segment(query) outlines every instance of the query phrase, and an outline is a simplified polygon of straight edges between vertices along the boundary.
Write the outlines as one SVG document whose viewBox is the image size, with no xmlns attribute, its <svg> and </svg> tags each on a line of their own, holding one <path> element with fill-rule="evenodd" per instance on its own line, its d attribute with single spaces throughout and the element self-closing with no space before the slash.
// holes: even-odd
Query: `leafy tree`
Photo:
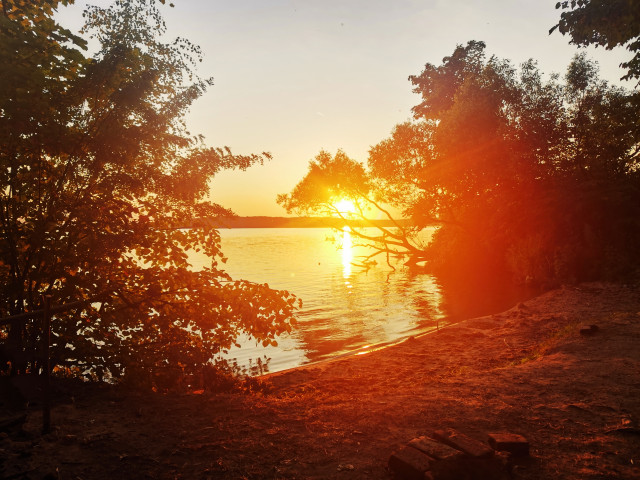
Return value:
<svg viewBox="0 0 640 480">
<path fill-rule="evenodd" d="M 454 279 L 506 275 L 524 281 L 547 285 L 570 280 L 623 275 L 637 268 L 640 259 L 632 243 L 640 240 L 639 127 L 636 116 L 640 94 L 613 87 L 597 78 L 597 66 L 582 55 L 574 57 L 563 84 L 557 74 L 545 81 L 533 60 L 516 69 L 507 61 L 485 55 L 485 43 L 473 41 L 459 47 L 439 65 L 427 64 L 420 74 L 408 78 L 423 101 L 414 107 L 414 121 L 398 125 L 389 137 L 370 149 L 365 176 L 358 181 L 369 188 L 356 191 L 360 204 L 379 209 L 386 204 L 398 208 L 411 222 L 411 228 L 399 223 L 391 233 L 361 235 L 361 239 L 385 244 L 378 251 L 407 255 L 409 265 L 427 259 L 429 268 L 444 278 Z M 288 196 L 280 196 L 280 202 L 292 212 L 319 208 L 319 198 L 302 195 L 299 186 L 331 176 L 330 171 L 343 167 L 324 156 Z M 421 245 L 419 231 L 429 225 L 441 225 L 428 246 Z M 360 171 L 354 166 L 342 171 L 344 175 Z M 320 166 L 327 172 L 321 177 L 317 173 Z M 338 185 L 334 185 L 335 196 L 339 196 Z"/>
<path fill-rule="evenodd" d="M 380 232 L 373 234 L 363 228 L 352 227 L 352 232 L 356 239 L 363 241 L 374 249 L 374 253 L 362 259 L 364 265 L 380 254 L 385 254 L 390 267 L 389 256 L 410 252 L 414 254 L 414 262 L 418 260 L 422 252 L 422 244 L 414 234 L 416 229 L 396 221 L 391 213 L 378 199 L 384 200 L 380 195 L 381 185 L 376 183 L 376 179 L 370 176 L 361 164 L 347 156 L 343 151 L 339 150 L 334 156 L 323 150 L 310 162 L 308 172 L 291 193 L 278 195 L 277 200 L 288 212 L 341 218 L 346 224 L 355 219 L 377 228 Z M 382 226 L 379 222 L 374 222 L 368 219 L 366 213 L 373 209 L 383 215 L 384 219 L 392 223 L 391 227 Z M 339 206 L 344 199 L 351 201 L 356 211 L 345 211 Z"/>
<path fill-rule="evenodd" d="M 549 34 L 557 29 L 562 35 L 569 34 L 571 38 L 571 43 L 582 46 L 595 45 L 604 47 L 609 50 L 619 46 L 624 46 L 635 55 L 628 61 L 622 63 L 621 67 L 627 69 L 627 74 L 621 78 L 625 80 L 640 79 L 640 3 L 636 0 L 570 0 L 556 3 L 556 9 L 563 10 L 558 24 L 551 28 Z"/>
<path fill-rule="evenodd" d="M 166 29 L 159 11 L 152 0 L 118 0 L 109 8 L 90 7 L 85 13 L 86 29 L 102 46 L 92 59 L 82 53 L 86 42 L 56 24 L 50 16 L 56 1 L 41 2 L 29 10 L 30 2 L 4 1 L 6 16 L 0 16 L 0 63 L 16 67 L 3 71 L 0 99 L 0 233 L 0 316 L 13 315 L 41 309 L 41 294 L 51 295 L 54 305 L 86 299 L 83 307 L 57 314 L 53 322 L 54 366 L 94 379 L 115 378 L 142 371 L 157 382 L 158 375 L 173 371 L 180 375 L 198 375 L 217 354 L 233 345 L 242 331 L 265 344 L 275 343 L 275 336 L 292 328 L 296 299 L 287 292 L 232 278 L 224 272 L 219 232 L 210 226 L 210 218 L 231 213 L 207 199 L 209 181 L 220 169 L 245 168 L 269 158 L 268 154 L 243 156 L 233 155 L 228 149 L 208 148 L 201 137 L 190 135 L 182 119 L 190 106 L 213 81 L 197 77 L 195 70 L 201 50 L 183 38 L 166 44 L 160 40 Z M 14 323 L 0 331 L 7 345 L 30 356 L 30 371 L 39 370 L 35 350 L 41 331 L 38 321 Z M 212 262 L 198 272 L 189 267 L 188 250 L 204 252 Z"/>
</svg>

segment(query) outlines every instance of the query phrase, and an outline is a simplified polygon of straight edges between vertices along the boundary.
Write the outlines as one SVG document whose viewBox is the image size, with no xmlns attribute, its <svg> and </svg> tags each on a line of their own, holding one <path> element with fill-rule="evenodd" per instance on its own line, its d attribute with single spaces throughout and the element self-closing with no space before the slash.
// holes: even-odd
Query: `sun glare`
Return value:
<svg viewBox="0 0 640 480">
<path fill-rule="evenodd" d="M 352 214 L 357 212 L 356 206 L 352 200 L 346 199 L 341 199 L 333 204 L 336 210 L 341 214 Z"/>
</svg>

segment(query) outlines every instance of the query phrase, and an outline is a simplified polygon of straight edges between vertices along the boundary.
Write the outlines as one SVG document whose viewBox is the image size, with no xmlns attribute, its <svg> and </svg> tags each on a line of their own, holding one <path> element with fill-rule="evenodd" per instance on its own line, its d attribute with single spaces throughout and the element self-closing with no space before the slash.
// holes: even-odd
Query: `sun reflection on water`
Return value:
<svg viewBox="0 0 640 480">
<path fill-rule="evenodd" d="M 375 350 L 377 345 L 384 345 L 408 336 L 435 329 L 437 321 L 442 319 L 440 288 L 431 275 L 415 274 L 404 268 L 398 268 L 396 274 L 391 276 L 386 264 L 373 265 L 366 272 L 356 266 L 360 257 L 373 252 L 359 245 L 355 232 L 346 227 L 336 231 L 309 228 L 305 229 L 233 229 L 221 231 L 223 250 L 230 259 L 224 268 L 233 278 L 243 278 L 259 283 L 268 283 L 275 288 L 288 290 L 305 302 L 298 314 L 298 328 L 277 338 L 278 345 L 264 349 L 251 338 L 240 337 L 238 341 L 242 348 L 233 347 L 224 358 L 235 359 L 240 366 L 251 368 L 257 358 L 270 357 L 269 370 L 273 372 L 332 357 L 355 350 L 361 355 Z M 210 265 L 211 260 L 194 251 L 191 261 L 200 268 Z"/>
<path fill-rule="evenodd" d="M 343 226 L 342 251 L 343 278 L 349 279 L 351 275 L 353 258 L 353 247 L 351 235 L 349 226 Z"/>
</svg>

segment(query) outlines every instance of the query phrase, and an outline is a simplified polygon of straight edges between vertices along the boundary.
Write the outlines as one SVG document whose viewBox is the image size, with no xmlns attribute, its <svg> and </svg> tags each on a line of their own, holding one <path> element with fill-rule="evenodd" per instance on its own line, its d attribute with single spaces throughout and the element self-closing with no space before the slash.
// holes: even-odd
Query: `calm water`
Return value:
<svg viewBox="0 0 640 480">
<path fill-rule="evenodd" d="M 243 229 L 221 230 L 223 251 L 228 258 L 225 270 L 235 278 L 270 284 L 272 288 L 288 290 L 303 300 L 303 306 L 298 315 L 298 328 L 290 334 L 279 337 L 277 347 L 256 346 L 255 341 L 241 339 L 241 348 L 232 350 L 228 356 L 243 366 L 255 365 L 256 359 L 268 358 L 267 371 L 277 371 L 325 359 L 373 345 L 397 341 L 405 337 L 429 331 L 451 319 L 497 311 L 512 304 L 512 298 L 489 299 L 484 294 L 481 301 L 472 301 L 467 294 L 456 295 L 444 292 L 432 275 L 416 274 L 400 266 L 394 273 L 383 260 L 366 271 L 352 265 L 367 249 L 354 245 L 349 233 L 314 228 L 310 229 Z M 192 262 L 196 268 L 205 260 L 193 255 Z"/>
</svg>

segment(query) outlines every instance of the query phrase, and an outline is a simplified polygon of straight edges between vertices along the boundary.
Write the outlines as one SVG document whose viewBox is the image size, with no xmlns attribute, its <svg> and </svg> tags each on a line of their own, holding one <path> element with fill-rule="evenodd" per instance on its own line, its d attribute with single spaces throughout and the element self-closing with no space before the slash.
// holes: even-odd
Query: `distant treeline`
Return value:
<svg viewBox="0 0 640 480">
<path fill-rule="evenodd" d="M 373 226 L 384 227 L 390 227 L 395 226 L 393 222 L 389 220 L 344 220 L 339 218 L 321 217 L 281 217 L 259 216 L 251 216 L 247 217 L 223 217 L 212 219 L 212 224 L 217 228 L 343 228 L 344 226 L 357 227 L 369 227 Z M 395 220 L 401 225 L 405 226 L 408 220 Z"/>
</svg>

